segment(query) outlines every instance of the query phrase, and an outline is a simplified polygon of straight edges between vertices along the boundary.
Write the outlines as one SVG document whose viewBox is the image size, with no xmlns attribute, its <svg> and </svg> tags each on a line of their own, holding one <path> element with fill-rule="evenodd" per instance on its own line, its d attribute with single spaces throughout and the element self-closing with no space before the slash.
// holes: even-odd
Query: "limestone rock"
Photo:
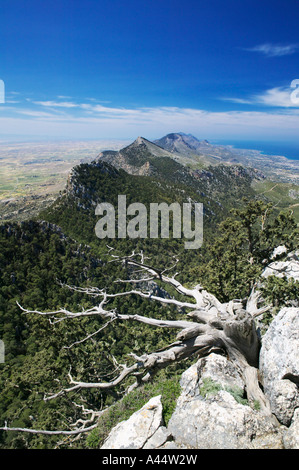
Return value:
<svg viewBox="0 0 299 470">
<path fill-rule="evenodd" d="M 299 408 L 297 408 L 294 413 L 292 421 L 291 426 L 285 431 L 283 439 L 285 449 L 299 449 Z"/>
<path fill-rule="evenodd" d="M 279 257 L 287 254 L 287 249 L 285 245 L 281 245 L 277 247 L 276 247 L 273 252 L 271 258 L 273 260 L 274 260 Z"/>
<path fill-rule="evenodd" d="M 165 426 L 160 426 L 154 434 L 146 443 L 143 448 L 146 449 L 155 449 L 160 448 L 173 438 L 172 437 L 170 433 Z"/>
<path fill-rule="evenodd" d="M 293 374 L 297 371 L 288 364 L 285 355 L 294 356 L 295 352 L 290 350 L 286 339 L 279 349 L 281 338 L 278 334 L 285 327 L 292 328 L 296 318 L 294 310 L 299 309 L 283 309 L 270 326 L 270 332 L 264 343 L 264 363 L 272 372 L 273 362 L 282 367 L 276 369 L 276 380 L 271 381 L 271 386 L 275 391 L 275 409 L 288 418 L 290 427 L 276 423 L 257 409 L 250 407 L 244 398 L 244 384 L 238 369 L 224 356 L 213 354 L 201 359 L 186 370 L 181 377 L 181 393 L 177 401 L 175 410 L 169 421 L 167 429 L 163 424 L 161 396 L 152 398 L 143 408 L 136 412 L 126 421 L 121 422 L 113 429 L 101 449 L 267 449 L 298 448 L 299 407 L 294 411 L 289 404 L 286 408 L 286 403 L 294 401 L 296 384 L 285 377 L 285 374 Z M 280 359 L 276 358 L 276 347 L 282 356 Z M 289 331 L 290 339 L 297 335 Z"/>
<path fill-rule="evenodd" d="M 285 307 L 279 312 L 270 325 L 266 333 L 262 339 L 262 346 L 260 354 L 260 370 L 264 386 L 264 391 L 270 402 L 272 412 L 274 413 L 279 421 L 286 426 L 290 425 L 295 408 L 299 406 L 299 395 L 298 391 L 299 377 L 299 308 L 292 307 L 288 308 Z"/>
<path fill-rule="evenodd" d="M 182 393 L 177 402 L 176 408 L 169 422 L 168 429 L 172 435 L 176 445 L 197 449 L 243 449 L 266 448 L 282 448 L 282 433 L 279 427 L 275 426 L 271 420 L 247 405 L 239 403 L 228 390 L 242 386 L 241 378 L 232 364 L 224 357 L 211 354 L 208 358 L 201 359 L 184 373 L 181 380 Z M 208 377 L 219 385 L 214 394 L 208 395 L 205 399 L 200 393 L 201 386 Z"/>
<path fill-rule="evenodd" d="M 136 412 L 127 420 L 121 422 L 113 428 L 101 449 L 141 449 L 157 431 L 162 424 L 162 409 L 161 396 L 157 396 L 148 401 L 141 409 Z M 167 440 L 165 439 L 162 444 Z"/>
<path fill-rule="evenodd" d="M 273 275 L 280 278 L 285 277 L 288 279 L 292 278 L 296 281 L 299 281 L 299 251 L 288 254 L 285 260 L 271 262 L 264 271 L 262 275 L 265 279 L 270 276 Z M 277 253 L 276 256 L 277 258 Z"/>
<path fill-rule="evenodd" d="M 244 384 L 242 379 L 239 373 L 233 364 L 224 357 L 220 355 L 216 354 L 211 354 L 208 358 L 204 358 L 200 360 L 197 364 L 198 370 L 198 374 L 200 377 L 200 384 L 204 381 L 205 378 L 209 378 L 218 383 L 223 387 L 237 387 L 244 390 Z"/>
</svg>

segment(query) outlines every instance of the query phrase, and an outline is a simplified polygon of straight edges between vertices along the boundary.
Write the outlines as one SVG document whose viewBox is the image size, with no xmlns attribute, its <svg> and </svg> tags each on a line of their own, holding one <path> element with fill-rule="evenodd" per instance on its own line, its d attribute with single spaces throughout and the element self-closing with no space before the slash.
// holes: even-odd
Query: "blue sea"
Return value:
<svg viewBox="0 0 299 470">
<path fill-rule="evenodd" d="M 263 154 L 272 155 L 276 155 L 283 156 L 289 159 L 295 160 L 299 160 L 299 142 L 297 143 L 268 142 L 262 141 L 225 141 L 221 140 L 223 141 L 211 142 L 219 145 L 231 145 L 235 148 L 255 150 L 260 150 Z"/>
</svg>

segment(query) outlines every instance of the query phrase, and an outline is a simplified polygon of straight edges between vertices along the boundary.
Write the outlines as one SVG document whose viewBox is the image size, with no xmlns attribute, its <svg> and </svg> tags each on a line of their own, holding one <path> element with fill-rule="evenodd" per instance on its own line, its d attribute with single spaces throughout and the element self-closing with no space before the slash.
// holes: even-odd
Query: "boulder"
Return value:
<svg viewBox="0 0 299 470">
<path fill-rule="evenodd" d="M 269 400 L 272 412 L 276 415 L 277 419 L 284 425 L 289 426 L 291 423 L 295 408 L 299 407 L 299 395 L 298 391 L 299 377 L 299 308 L 291 307 L 289 308 L 285 307 L 275 317 L 262 339 L 262 345 L 260 355 L 260 371 L 264 387 L 264 391 Z"/>
<path fill-rule="evenodd" d="M 283 438 L 284 445 L 285 449 L 299 449 L 299 408 L 297 408 L 294 413 L 292 420 L 291 425 L 285 432 Z"/>
<path fill-rule="evenodd" d="M 104 449 L 141 449 L 153 436 L 163 423 L 161 396 L 155 396 L 139 410 L 132 415 L 128 420 L 118 423 L 112 430 L 101 448 Z M 159 439 L 163 441 L 162 444 L 167 440 Z"/>
<path fill-rule="evenodd" d="M 165 445 L 171 440 L 172 440 L 172 437 L 170 433 L 167 429 L 166 427 L 162 426 L 157 429 L 157 430 L 149 439 L 143 447 L 145 449 L 155 449 L 160 448 Z"/>
</svg>

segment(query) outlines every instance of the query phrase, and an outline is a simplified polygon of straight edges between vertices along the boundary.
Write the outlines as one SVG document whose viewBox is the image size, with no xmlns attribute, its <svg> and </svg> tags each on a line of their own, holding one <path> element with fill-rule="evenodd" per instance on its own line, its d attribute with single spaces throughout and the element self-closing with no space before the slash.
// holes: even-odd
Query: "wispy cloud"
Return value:
<svg viewBox="0 0 299 470">
<path fill-rule="evenodd" d="M 159 106 L 155 107 L 130 107 L 110 106 L 86 99 L 82 101 L 62 96 L 45 100 L 22 100 L 23 106 L 17 105 L 3 106 L 0 118 L 0 130 L 3 135 L 23 135 L 27 137 L 33 134 L 55 138 L 69 138 L 73 139 L 88 138 L 108 138 L 129 139 L 142 135 L 148 138 L 153 138 L 171 132 L 175 129 L 210 139 L 231 137 L 235 139 L 239 137 L 254 136 L 258 139 L 266 138 L 274 135 L 283 138 L 296 138 L 299 126 L 299 106 L 291 102 L 290 95 L 294 88 L 289 87 L 276 87 L 251 96 L 231 97 L 225 97 L 221 99 L 240 104 L 241 109 L 233 111 L 209 111 L 201 109 Z M 248 105 L 259 105 L 254 109 L 248 109 Z M 246 104 L 247 111 L 243 110 Z"/>
<path fill-rule="evenodd" d="M 245 50 L 252 52 L 257 52 L 262 54 L 268 57 L 279 57 L 289 55 L 291 55 L 299 51 L 299 44 L 293 44 L 283 45 L 267 43 L 250 48 L 246 48 Z"/>
<path fill-rule="evenodd" d="M 299 104 L 297 100 L 296 101 L 292 100 L 292 92 L 294 92 L 294 88 L 288 87 L 276 87 L 266 90 L 261 93 L 253 95 L 246 99 L 235 97 L 222 97 L 221 100 L 229 101 L 235 103 L 239 104 L 258 105 L 262 105 L 270 107 L 287 108 L 299 108 Z"/>
<path fill-rule="evenodd" d="M 69 108 L 74 108 L 80 106 L 77 104 L 72 102 L 68 102 L 46 101 L 34 101 L 34 104 L 40 105 L 42 106 L 56 108 L 56 107 Z"/>
<path fill-rule="evenodd" d="M 19 101 L 10 99 L 6 99 L 6 101 L 5 102 L 9 104 L 18 104 L 21 102 Z"/>
<path fill-rule="evenodd" d="M 70 96 L 62 95 L 58 95 L 57 98 L 60 99 L 72 99 L 72 97 Z"/>
<path fill-rule="evenodd" d="M 263 93 L 255 96 L 254 99 L 257 103 L 263 104 L 267 106 L 277 107 L 294 108 L 299 107 L 299 103 L 294 103 L 291 98 L 292 89 L 288 87 L 277 87 L 267 90 Z"/>
<path fill-rule="evenodd" d="M 44 105 L 34 108 L 15 110 L 15 115 L 0 116 L 0 128 L 2 133 L 8 135 L 17 134 L 27 136 L 34 131 L 35 135 L 47 135 L 53 138 L 133 138 L 140 134 L 150 138 L 159 136 L 171 132 L 175 129 L 201 136 L 205 138 L 224 138 L 231 137 L 235 139 L 239 137 L 254 136 L 258 139 L 274 136 L 285 138 L 296 138 L 299 126 L 299 114 L 294 113 L 295 110 L 277 112 L 245 111 L 212 112 L 201 109 L 170 107 L 112 108 L 96 105 L 86 110 L 80 104 L 72 103 L 81 108 L 79 114 L 76 108 L 70 107 L 63 113 L 59 113 L 49 105 Z M 277 95 L 270 95 L 269 100 L 278 99 Z M 267 97 L 258 98 L 267 102 Z M 282 100 L 284 96 L 279 95 L 279 100 Z"/>
<path fill-rule="evenodd" d="M 220 99 L 223 101 L 227 101 L 239 104 L 252 104 L 252 100 L 248 99 L 239 98 L 229 97 L 221 97 Z"/>
</svg>

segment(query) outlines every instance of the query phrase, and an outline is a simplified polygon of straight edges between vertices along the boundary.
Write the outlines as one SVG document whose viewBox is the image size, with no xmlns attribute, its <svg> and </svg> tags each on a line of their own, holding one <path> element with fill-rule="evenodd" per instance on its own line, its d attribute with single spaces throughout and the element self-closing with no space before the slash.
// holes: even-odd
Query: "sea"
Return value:
<svg viewBox="0 0 299 470">
<path fill-rule="evenodd" d="M 268 142 L 264 141 L 236 141 L 232 140 L 228 141 L 222 141 L 224 140 L 215 142 L 210 141 L 210 143 L 217 145 L 231 145 L 235 148 L 243 149 L 256 150 L 260 151 L 264 154 L 269 155 L 276 155 L 283 156 L 289 159 L 294 160 L 299 160 L 299 143 Z"/>
</svg>

